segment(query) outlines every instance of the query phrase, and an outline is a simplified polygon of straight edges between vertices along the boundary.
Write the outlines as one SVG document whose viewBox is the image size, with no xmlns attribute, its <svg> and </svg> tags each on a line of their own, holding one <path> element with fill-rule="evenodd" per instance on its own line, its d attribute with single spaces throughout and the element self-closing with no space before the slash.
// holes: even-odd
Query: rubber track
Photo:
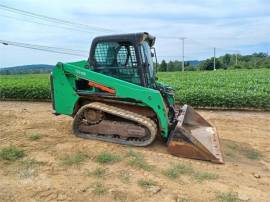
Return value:
<svg viewBox="0 0 270 202">
<path fill-rule="evenodd" d="M 136 146 L 145 146 L 149 145 L 155 140 L 157 133 L 157 127 L 155 123 L 155 122 L 148 118 L 139 114 L 122 109 L 121 108 L 98 102 L 94 102 L 89 104 L 88 104 L 81 107 L 75 116 L 73 122 L 73 133 L 77 136 L 82 138 L 100 140 L 115 143 Z M 96 134 L 83 133 L 79 131 L 79 126 L 83 112 L 84 110 L 89 109 L 89 108 L 99 110 L 104 112 L 110 114 L 135 122 L 147 128 L 150 133 L 150 138 L 144 141 L 140 140 L 127 140 L 113 137 L 113 136 L 104 136 Z"/>
</svg>

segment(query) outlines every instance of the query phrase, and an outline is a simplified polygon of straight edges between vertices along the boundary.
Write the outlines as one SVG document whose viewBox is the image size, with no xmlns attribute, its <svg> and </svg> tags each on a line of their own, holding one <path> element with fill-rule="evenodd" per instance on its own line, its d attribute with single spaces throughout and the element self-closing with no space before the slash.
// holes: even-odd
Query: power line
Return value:
<svg viewBox="0 0 270 202">
<path fill-rule="evenodd" d="M 112 32 L 116 32 L 115 30 L 92 25 L 84 24 L 67 20 L 65 20 L 57 18 L 26 11 L 8 6 L 1 4 L 0 5 L 0 9 L 13 13 L 29 17 L 31 17 L 31 20 L 27 19 L 21 19 L 15 18 L 11 16 L 0 15 L 0 17 L 4 17 L 17 20 L 29 22 L 38 24 L 42 25 L 58 27 L 64 29 L 68 29 L 87 33 L 100 32 L 106 32 L 110 33 Z M 157 36 L 157 37 L 165 39 L 182 40 L 182 61 L 183 65 L 182 70 L 184 70 L 184 57 L 185 59 L 184 52 L 184 39 L 186 39 L 187 38 L 182 37 L 170 36 Z M 190 40 L 205 47 L 210 48 L 212 49 L 213 47 L 206 44 L 190 38 L 188 38 L 189 41 Z M 217 48 L 217 49 L 231 52 L 235 52 L 236 54 L 240 51 L 235 50 L 218 47 Z M 48 23 L 32 21 L 32 17 L 33 18 L 47 22 Z M 54 24 L 49 24 L 52 23 Z"/>
<path fill-rule="evenodd" d="M 71 30 L 87 33 L 97 33 L 98 31 L 85 30 L 74 27 L 70 27 L 62 26 L 59 24 L 52 24 L 43 22 L 39 22 L 28 19 L 17 18 L 12 16 L 4 15 L 0 14 L 0 17 L 2 17 L 14 20 L 19 21 L 25 22 L 32 23 L 40 25 L 46 25 L 44 26 L 55 27 L 53 28 L 57 27 L 62 29 Z"/>
<path fill-rule="evenodd" d="M 0 43 L 4 45 L 9 45 L 19 47 L 36 50 L 49 52 L 54 53 L 69 55 L 84 57 L 87 57 L 87 55 L 82 53 L 84 52 L 80 50 L 67 49 L 61 48 L 56 47 L 44 46 L 33 44 L 23 43 L 10 41 L 4 40 L 0 40 Z"/>
<path fill-rule="evenodd" d="M 230 49 L 218 47 L 216 47 L 220 50 L 222 50 L 226 52 L 232 52 L 237 53 L 241 51 L 234 49 Z"/>
<path fill-rule="evenodd" d="M 189 37 L 182 37 L 168 36 L 157 35 L 158 38 L 168 39 L 179 40 L 179 39 L 182 40 L 182 38 L 184 38 L 188 40 L 189 41 L 191 41 L 196 44 L 206 47 L 207 49 L 211 49 L 211 51 L 214 47 L 215 48 L 226 51 L 231 52 L 236 52 L 236 53 L 240 51 L 235 49 L 230 49 L 214 46 L 209 45 L 199 41 L 191 38 Z"/>
<path fill-rule="evenodd" d="M 191 41 L 192 41 L 192 42 L 205 47 L 210 49 L 214 48 L 214 46 L 210 46 L 206 44 L 190 38 L 187 39 Z"/>
<path fill-rule="evenodd" d="M 71 21 L 61 19 L 47 16 L 46 15 L 42 15 L 35 13 L 18 9 L 1 4 L 0 5 L 0 9 L 8 11 L 14 13 L 26 16 L 35 18 L 46 21 L 55 23 L 62 24 L 70 26 L 75 26 L 85 30 L 93 29 L 97 31 L 104 32 L 115 32 L 115 30 L 109 29 L 91 25 L 79 23 Z"/>
<path fill-rule="evenodd" d="M 207 48 L 212 49 L 214 48 L 228 52 L 237 52 L 235 53 L 240 52 L 238 50 L 234 49 L 229 49 L 215 46 L 211 46 L 202 42 L 189 38 L 187 39 L 190 40 L 197 44 L 198 44 Z"/>
<path fill-rule="evenodd" d="M 57 18 L 39 14 L 23 10 L 0 4 L 0 9 L 13 13 L 29 17 L 39 19 L 37 20 L 42 20 L 51 23 L 53 23 L 53 25 L 49 24 L 46 24 L 27 19 L 20 19 L 9 16 L 0 15 L 0 16 L 12 19 L 20 20 L 21 21 L 25 21 L 42 25 L 51 26 L 56 26 L 64 29 L 68 29 L 87 33 L 104 32 L 112 33 L 113 32 L 120 32 L 115 30 L 92 25 L 84 24 L 67 20 L 65 20 Z M 169 36 L 157 36 L 157 37 L 165 39 L 170 39 L 177 40 L 181 39 L 181 41 L 183 37 Z M 192 41 L 194 41 L 193 42 L 212 49 L 214 47 L 190 38 L 187 39 Z M 227 51 L 232 52 L 237 52 L 237 50 L 232 50 L 214 46 L 218 49 Z M 63 25 L 65 26 L 60 26 Z"/>
<path fill-rule="evenodd" d="M 157 35 L 156 37 L 166 39 L 171 39 L 178 40 L 180 38 L 182 37 L 167 36 L 163 36 L 159 35 L 161 36 Z"/>
</svg>

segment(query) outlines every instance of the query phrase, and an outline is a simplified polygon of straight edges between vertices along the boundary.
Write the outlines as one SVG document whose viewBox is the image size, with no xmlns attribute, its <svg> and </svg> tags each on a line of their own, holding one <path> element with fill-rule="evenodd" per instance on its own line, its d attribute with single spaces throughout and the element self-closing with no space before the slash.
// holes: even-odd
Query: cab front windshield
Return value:
<svg viewBox="0 0 270 202">
<path fill-rule="evenodd" d="M 153 63 L 151 49 L 149 45 L 146 41 L 144 41 L 141 46 L 142 60 L 146 68 L 146 73 L 148 80 L 148 84 L 153 84 L 155 80 L 155 76 L 154 65 Z"/>
</svg>

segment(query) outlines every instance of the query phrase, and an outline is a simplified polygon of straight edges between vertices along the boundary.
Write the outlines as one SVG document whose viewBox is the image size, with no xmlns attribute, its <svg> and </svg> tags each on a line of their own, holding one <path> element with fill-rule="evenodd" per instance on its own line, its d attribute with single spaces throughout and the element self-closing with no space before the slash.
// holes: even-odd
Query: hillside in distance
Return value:
<svg viewBox="0 0 270 202">
<path fill-rule="evenodd" d="M 198 60 L 189 60 L 191 61 L 186 61 L 191 65 L 197 65 L 202 62 Z"/>
<path fill-rule="evenodd" d="M 12 67 L 0 68 L 0 75 L 5 75 L 22 74 L 30 74 L 43 73 L 47 73 L 51 72 L 52 68 L 54 67 L 53 65 L 41 64 L 31 64 L 33 65 L 28 65 L 18 66 Z"/>
</svg>

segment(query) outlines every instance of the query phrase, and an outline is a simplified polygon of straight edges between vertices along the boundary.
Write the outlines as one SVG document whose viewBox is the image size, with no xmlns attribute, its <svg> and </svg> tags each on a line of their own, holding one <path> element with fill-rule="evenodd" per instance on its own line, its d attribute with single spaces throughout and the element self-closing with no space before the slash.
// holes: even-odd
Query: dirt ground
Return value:
<svg viewBox="0 0 270 202">
<path fill-rule="evenodd" d="M 53 116 L 50 103 L 10 102 L 0 102 L 0 149 L 13 145 L 24 150 L 25 157 L 15 161 L 0 160 L 0 201 L 180 201 L 251 201 L 258 202 L 270 200 L 270 112 L 212 111 L 198 110 L 201 114 L 217 128 L 225 157 L 225 165 L 219 165 L 201 161 L 173 157 L 167 153 L 165 144 L 158 140 L 151 146 L 146 148 L 130 148 L 125 146 L 90 140 L 77 139 L 71 132 L 71 126 L 72 118 L 64 116 Z M 178 176 L 170 178 L 163 173 L 174 164 L 184 165 L 193 170 L 193 173 L 183 172 Z M 97 157 L 103 150 L 122 157 L 117 162 L 106 164 L 97 163 Z M 63 162 L 66 155 L 73 155 L 79 152 L 87 156 L 78 165 L 68 165 Z M 132 164 L 128 155 L 130 151 L 140 153 L 149 169 Z M 140 184 L 142 180 L 154 180 L 155 184 L 147 187 Z M 97 168 L 104 170 L 98 174 Z M 39 138 L 32 138 L 35 134 Z"/>
</svg>

